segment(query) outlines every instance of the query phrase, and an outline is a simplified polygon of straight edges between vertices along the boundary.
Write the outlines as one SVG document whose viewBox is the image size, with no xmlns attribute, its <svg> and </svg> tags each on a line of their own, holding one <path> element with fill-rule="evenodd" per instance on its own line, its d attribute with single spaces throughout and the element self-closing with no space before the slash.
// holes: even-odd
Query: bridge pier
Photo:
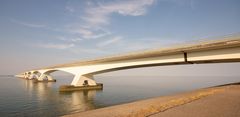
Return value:
<svg viewBox="0 0 240 117">
<path fill-rule="evenodd" d="M 27 79 L 27 73 L 24 73 L 24 78 Z"/>
<path fill-rule="evenodd" d="M 83 86 L 87 85 L 92 86 L 97 85 L 96 81 L 94 80 L 93 79 L 93 75 L 90 74 L 86 75 L 76 74 L 71 84 L 71 85 L 78 86 Z"/>
<path fill-rule="evenodd" d="M 36 81 L 39 82 L 56 82 L 56 79 L 52 79 L 54 78 L 48 74 L 42 73 L 37 79 Z"/>
<path fill-rule="evenodd" d="M 30 80 L 36 79 L 36 75 L 32 73 L 33 74 L 29 74 L 31 75 L 27 78 Z"/>
<path fill-rule="evenodd" d="M 84 90 L 100 90 L 98 89 L 102 90 L 103 88 L 103 84 L 99 83 L 95 83 L 97 82 L 93 79 L 93 75 L 89 74 L 85 75 L 80 74 L 76 74 L 71 84 L 72 85 L 64 85 L 59 88 L 59 91 L 69 91 Z"/>
<path fill-rule="evenodd" d="M 14 75 L 17 77 L 28 80 L 32 80 L 37 78 L 36 74 L 35 74 L 31 72 L 26 72 L 18 75 Z"/>
<path fill-rule="evenodd" d="M 29 72 L 27 73 L 26 74 L 26 79 L 29 79 L 30 78 L 30 74 L 32 73 Z"/>
<path fill-rule="evenodd" d="M 27 80 L 31 77 L 31 74 L 29 72 L 25 72 L 22 76 L 21 78 L 23 78 Z"/>
</svg>

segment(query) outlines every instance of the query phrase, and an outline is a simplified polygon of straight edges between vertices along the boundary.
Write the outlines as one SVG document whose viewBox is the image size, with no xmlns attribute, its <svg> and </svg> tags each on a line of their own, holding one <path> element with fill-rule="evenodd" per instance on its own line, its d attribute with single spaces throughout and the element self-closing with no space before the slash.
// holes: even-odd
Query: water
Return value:
<svg viewBox="0 0 240 117">
<path fill-rule="evenodd" d="M 97 90 L 87 91 L 77 91 L 73 92 L 63 93 L 58 92 L 59 86 L 65 84 L 70 84 L 72 78 L 66 77 L 57 77 L 57 83 L 34 83 L 34 82 L 18 78 L 10 77 L 4 76 L 6 77 L 0 77 L 0 113 L 1 117 L 10 116 L 38 116 L 51 117 L 64 115 L 99 108 L 130 102 L 147 98 L 173 94 L 205 87 L 234 82 L 240 82 L 240 77 L 208 77 L 210 78 L 202 77 L 172 77 L 154 76 L 142 77 L 134 76 L 129 77 L 125 76 L 119 76 L 109 77 L 97 76 L 96 78 L 97 82 L 100 82 L 104 84 L 104 89 L 96 91 Z"/>
</svg>

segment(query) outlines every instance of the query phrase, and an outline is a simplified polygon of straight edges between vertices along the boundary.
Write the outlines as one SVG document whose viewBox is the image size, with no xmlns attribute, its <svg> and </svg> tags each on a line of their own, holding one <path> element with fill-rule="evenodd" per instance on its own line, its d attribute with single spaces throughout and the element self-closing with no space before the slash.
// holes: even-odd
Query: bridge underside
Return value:
<svg viewBox="0 0 240 117">
<path fill-rule="evenodd" d="M 235 46 L 237 47 L 220 48 L 218 49 L 216 48 L 208 50 L 194 51 L 182 51 L 164 55 L 154 56 L 147 56 L 143 58 L 131 59 L 127 60 L 113 61 L 95 64 L 84 65 L 80 66 L 74 66 L 45 69 L 35 70 L 23 73 L 24 74 L 18 75 L 27 79 L 36 79 L 39 81 L 47 80 L 52 81 L 53 79 L 50 74 L 51 73 L 55 71 L 64 71 L 70 73 L 74 75 L 74 78 L 71 84 L 71 86 L 97 86 L 97 84 L 93 78 L 93 75 L 108 72 L 119 70 L 136 68 L 145 67 L 160 66 L 169 65 L 190 64 L 194 64 L 215 63 L 240 62 L 240 46 Z"/>
</svg>

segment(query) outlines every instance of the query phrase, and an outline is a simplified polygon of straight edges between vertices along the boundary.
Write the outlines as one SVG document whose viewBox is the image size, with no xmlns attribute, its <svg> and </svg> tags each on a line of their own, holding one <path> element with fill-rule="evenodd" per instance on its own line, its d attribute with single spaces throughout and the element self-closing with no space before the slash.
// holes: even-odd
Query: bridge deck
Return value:
<svg viewBox="0 0 240 117">
<path fill-rule="evenodd" d="M 64 64 L 57 65 L 44 68 L 42 69 L 47 69 L 58 68 L 67 67 L 80 66 L 96 64 L 100 64 L 104 63 L 121 61 L 135 59 L 139 59 L 144 58 L 161 56 L 174 54 L 178 53 L 182 53 L 187 52 L 185 53 L 197 51 L 209 50 L 225 48 L 239 47 L 240 45 L 240 37 L 238 36 L 236 37 L 232 37 L 224 38 L 220 40 L 214 40 L 206 42 L 202 42 L 197 44 L 190 44 L 176 47 L 166 48 L 157 49 L 151 50 L 147 50 L 138 52 L 134 52 L 120 55 L 114 56 L 105 57 L 91 60 L 84 61 L 80 61 Z"/>
</svg>

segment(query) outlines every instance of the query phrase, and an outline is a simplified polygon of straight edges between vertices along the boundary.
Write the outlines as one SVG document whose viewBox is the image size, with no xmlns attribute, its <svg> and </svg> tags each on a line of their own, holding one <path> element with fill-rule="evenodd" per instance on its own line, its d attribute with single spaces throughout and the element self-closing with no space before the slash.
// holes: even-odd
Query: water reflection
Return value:
<svg viewBox="0 0 240 117">
<path fill-rule="evenodd" d="M 53 88 L 56 84 L 53 82 L 41 82 L 35 83 L 34 81 L 28 80 L 22 80 L 22 83 L 28 94 L 32 100 L 32 101 L 36 103 L 37 107 L 40 107 L 44 109 L 48 109 L 50 105 L 51 106 L 56 109 L 54 114 L 50 113 L 41 114 L 44 115 L 48 114 L 46 115 L 52 116 L 61 115 L 65 113 L 72 113 L 84 111 L 88 110 L 95 109 L 94 100 L 97 92 L 101 92 L 101 90 L 86 90 L 82 91 L 66 92 L 58 92 L 56 88 L 55 89 Z M 37 112 L 38 110 L 32 113 L 36 113 L 37 116 L 40 112 Z"/>
<path fill-rule="evenodd" d="M 82 91 L 62 93 L 58 92 L 59 85 L 65 85 L 71 83 L 72 79 L 68 77 L 55 77 L 57 80 L 57 82 L 53 82 L 35 83 L 33 81 L 10 77 L 4 77 L 0 78 L 0 115 L 4 117 L 7 116 L 13 117 L 20 116 L 29 117 L 36 116 L 51 117 L 65 115 L 71 113 L 80 112 L 93 109 L 119 104 L 130 102 L 142 99 L 164 95 L 169 95 L 185 91 L 222 84 L 234 82 L 240 82 L 238 77 L 219 77 L 215 78 L 211 77 L 161 77 L 158 76 L 154 77 L 126 77 L 115 77 L 111 76 L 107 77 L 97 77 L 96 80 L 104 84 L 104 91 L 98 91 L 94 90 L 88 91 Z"/>
<path fill-rule="evenodd" d="M 21 80 L 25 87 L 27 89 L 31 91 L 35 89 L 41 90 L 46 89 L 50 87 L 52 87 L 53 83 L 54 82 L 34 82 L 34 80 Z"/>
<path fill-rule="evenodd" d="M 68 107 L 66 108 L 71 108 L 72 110 L 72 112 L 79 112 L 88 110 L 95 109 L 94 98 L 95 100 L 96 93 L 100 91 L 101 90 L 86 90 L 84 91 L 65 92 L 61 92 L 60 95 L 69 95 L 71 101 L 67 101 L 68 103 Z"/>
</svg>

